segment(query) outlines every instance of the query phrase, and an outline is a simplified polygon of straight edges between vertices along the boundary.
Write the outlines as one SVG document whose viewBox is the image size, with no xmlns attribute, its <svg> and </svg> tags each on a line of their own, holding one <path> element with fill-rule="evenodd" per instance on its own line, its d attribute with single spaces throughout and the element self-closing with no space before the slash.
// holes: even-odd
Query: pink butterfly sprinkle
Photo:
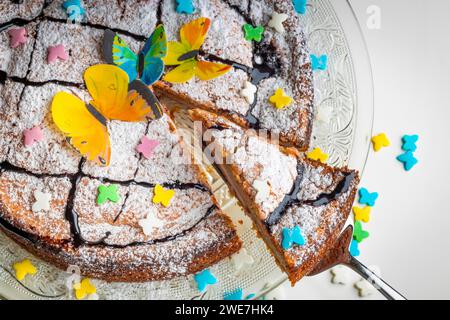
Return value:
<svg viewBox="0 0 450 320">
<path fill-rule="evenodd" d="M 64 61 L 68 59 L 70 57 L 69 56 L 65 50 L 65 49 L 64 45 L 60 44 L 61 45 L 51 46 L 48 48 L 48 52 L 47 61 L 49 64 L 55 62 L 59 57 L 59 59 Z"/>
<path fill-rule="evenodd" d="M 44 137 L 42 130 L 38 127 L 34 127 L 34 128 L 27 130 L 24 131 L 24 142 L 25 146 L 30 146 L 37 142 L 41 141 L 45 138 Z"/>
<path fill-rule="evenodd" d="M 156 147 L 160 144 L 159 142 L 155 140 L 151 140 L 144 136 L 141 140 L 140 144 L 137 146 L 136 150 L 143 155 L 146 159 L 150 159 Z"/>
<path fill-rule="evenodd" d="M 24 44 L 28 41 L 27 32 L 25 28 L 17 28 L 15 29 L 10 29 L 8 32 L 8 33 L 10 37 L 10 46 L 11 48 L 15 48 L 22 44 Z"/>
</svg>

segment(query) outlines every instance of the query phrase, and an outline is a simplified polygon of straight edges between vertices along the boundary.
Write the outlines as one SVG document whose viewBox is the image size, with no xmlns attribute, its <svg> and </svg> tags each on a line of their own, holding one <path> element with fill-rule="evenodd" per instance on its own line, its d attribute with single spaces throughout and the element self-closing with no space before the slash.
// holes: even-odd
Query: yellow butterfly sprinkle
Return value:
<svg viewBox="0 0 450 320">
<path fill-rule="evenodd" d="M 329 157 L 329 155 L 325 153 L 318 147 L 314 149 L 311 152 L 307 153 L 307 157 L 312 160 L 317 161 L 319 161 L 323 163 L 326 163 Z"/>
<path fill-rule="evenodd" d="M 269 100 L 277 109 L 281 109 L 289 105 L 293 102 L 293 99 L 285 94 L 284 90 L 280 88 L 278 88 L 275 92 L 275 94 L 269 98 Z"/>
<path fill-rule="evenodd" d="M 390 144 L 390 142 L 385 133 L 382 133 L 378 135 L 373 137 L 372 140 L 373 148 L 375 152 L 376 152 L 380 151 L 382 147 L 388 147 Z"/>
<path fill-rule="evenodd" d="M 171 201 L 175 194 L 175 191 L 170 189 L 164 189 L 161 185 L 157 184 L 154 189 L 154 193 L 153 202 L 155 204 L 157 204 L 161 203 L 164 207 L 168 207 Z"/>
<path fill-rule="evenodd" d="M 28 275 L 32 275 L 36 274 L 37 270 L 30 260 L 26 259 L 21 262 L 15 263 L 13 266 L 17 280 L 21 281 Z"/>
<path fill-rule="evenodd" d="M 75 283 L 73 287 L 75 291 L 75 296 L 77 300 L 81 300 L 85 298 L 89 295 L 96 294 L 96 288 L 90 281 L 90 279 L 86 278 L 79 283 L 76 284 Z"/>
<path fill-rule="evenodd" d="M 353 207 L 353 214 L 354 212 L 355 221 L 361 221 L 367 223 L 371 220 L 370 219 L 371 207 L 367 206 L 363 207 L 363 208 L 354 206 L 356 207 Z"/>
</svg>

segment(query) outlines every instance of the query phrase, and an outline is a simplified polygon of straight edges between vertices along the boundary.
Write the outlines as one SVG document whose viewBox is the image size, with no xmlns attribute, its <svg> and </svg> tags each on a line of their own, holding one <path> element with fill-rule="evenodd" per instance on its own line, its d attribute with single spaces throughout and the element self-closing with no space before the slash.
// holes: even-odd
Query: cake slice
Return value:
<svg viewBox="0 0 450 320">
<path fill-rule="evenodd" d="M 259 136 L 253 131 L 246 131 L 222 117 L 198 109 L 190 112 L 193 120 L 202 122 L 204 152 L 214 163 L 240 202 L 242 206 L 252 219 L 260 236 L 266 243 L 283 271 L 287 273 L 292 285 L 309 273 L 333 245 L 340 233 L 349 215 L 359 180 L 358 173 L 346 168 L 338 169 L 304 158 L 295 149 L 281 147 L 265 138 Z"/>
</svg>

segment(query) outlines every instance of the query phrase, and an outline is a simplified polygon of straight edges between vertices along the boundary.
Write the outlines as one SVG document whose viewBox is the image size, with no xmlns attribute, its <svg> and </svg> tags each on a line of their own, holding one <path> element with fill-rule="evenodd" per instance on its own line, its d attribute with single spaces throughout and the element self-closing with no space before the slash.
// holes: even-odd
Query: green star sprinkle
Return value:
<svg viewBox="0 0 450 320">
<path fill-rule="evenodd" d="M 369 237 L 369 232 L 362 229 L 362 225 L 360 221 L 356 221 L 354 224 L 354 231 L 353 238 L 359 243 L 360 243 L 365 239 Z"/>
<path fill-rule="evenodd" d="M 254 40 L 253 41 L 259 42 L 261 41 L 263 37 L 264 27 L 262 26 L 253 27 L 251 24 L 245 24 L 243 27 L 244 32 L 245 34 L 244 36 L 246 40 L 250 41 Z"/>
<path fill-rule="evenodd" d="M 104 186 L 106 185 L 101 185 L 98 187 L 98 191 L 97 204 L 100 205 L 104 204 L 108 200 L 114 203 L 117 203 L 120 199 L 119 195 L 118 194 L 118 186 L 116 185 Z"/>
</svg>

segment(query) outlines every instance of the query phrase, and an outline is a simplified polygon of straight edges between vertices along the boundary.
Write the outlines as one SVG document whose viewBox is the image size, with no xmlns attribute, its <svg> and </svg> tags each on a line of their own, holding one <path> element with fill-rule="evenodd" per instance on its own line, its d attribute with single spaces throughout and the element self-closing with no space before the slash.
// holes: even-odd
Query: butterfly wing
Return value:
<svg viewBox="0 0 450 320">
<path fill-rule="evenodd" d="M 163 115 L 163 108 L 162 106 L 150 88 L 146 86 L 143 82 L 138 80 L 134 80 L 129 87 L 128 100 L 127 104 L 138 110 L 144 110 L 151 109 L 147 111 L 146 117 L 153 119 L 160 119 Z"/>
<path fill-rule="evenodd" d="M 159 25 L 155 30 L 147 41 L 145 45 L 140 54 L 144 56 L 144 67 L 142 71 L 141 79 L 145 84 L 150 85 L 160 79 L 164 71 L 164 64 L 162 59 L 167 56 L 168 46 L 166 34 L 163 25 Z"/>
<path fill-rule="evenodd" d="M 181 83 L 186 82 L 193 78 L 196 73 L 197 64 L 198 62 L 194 60 L 189 60 L 184 62 L 169 72 L 164 76 L 164 80 L 168 82 L 175 83 Z"/>
<path fill-rule="evenodd" d="M 197 63 L 197 67 L 195 70 L 196 75 L 202 80 L 207 81 L 205 80 L 210 80 L 223 75 L 230 71 L 232 67 L 228 65 L 206 61 L 198 61 Z"/>
<path fill-rule="evenodd" d="M 130 81 L 132 81 L 137 78 L 138 75 L 137 70 L 138 58 L 136 54 L 128 47 L 124 40 L 119 37 L 116 33 L 110 30 L 105 30 L 104 36 L 103 47 L 103 54 L 105 59 L 109 64 L 113 64 L 119 67 L 127 73 Z"/>
<path fill-rule="evenodd" d="M 69 141 L 81 154 L 89 160 L 105 166 L 109 165 L 111 153 L 110 141 L 107 129 L 106 124 L 101 122 L 92 115 L 83 101 L 71 94 L 64 92 L 60 92 L 55 95 L 52 104 L 52 117 L 57 127 L 62 131 Z"/>
<path fill-rule="evenodd" d="M 180 30 L 181 43 L 191 50 L 199 50 L 204 42 L 209 29 L 211 24 L 211 20 L 207 18 L 203 17 L 198 19 L 194 20 L 189 23 L 184 25 Z"/>
<path fill-rule="evenodd" d="M 296 244 L 300 245 L 304 245 L 305 244 L 305 240 L 301 233 L 301 230 L 299 226 L 295 226 L 292 233 L 293 240 Z"/>
</svg>

